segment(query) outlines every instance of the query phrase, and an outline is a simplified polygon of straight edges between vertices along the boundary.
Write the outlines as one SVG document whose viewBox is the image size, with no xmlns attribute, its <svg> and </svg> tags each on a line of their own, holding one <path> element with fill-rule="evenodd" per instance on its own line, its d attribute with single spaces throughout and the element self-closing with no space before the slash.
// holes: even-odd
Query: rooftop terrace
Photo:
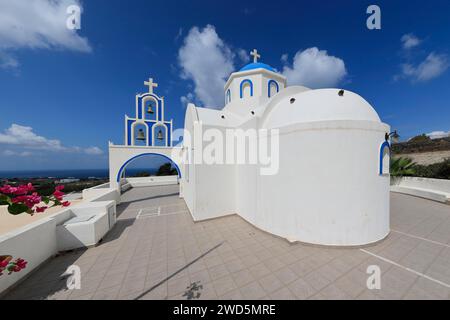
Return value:
<svg viewBox="0 0 450 320">
<path fill-rule="evenodd" d="M 297 243 L 291 244 L 284 240 L 261 231 L 236 215 L 194 223 L 183 201 L 178 195 L 178 186 L 134 188 L 122 195 L 122 202 L 118 207 L 118 223 L 97 247 L 64 254 L 52 259 L 6 295 L 4 299 L 361 299 L 450 299 L 450 206 L 422 199 L 399 194 L 391 194 L 391 234 L 384 240 L 375 245 L 363 248 L 326 248 Z M 61 276 L 69 265 L 77 264 L 81 269 L 81 290 L 66 290 L 66 278 Z M 367 290 L 366 281 L 369 276 L 366 272 L 368 265 L 378 265 L 381 269 L 381 290 Z"/>
</svg>

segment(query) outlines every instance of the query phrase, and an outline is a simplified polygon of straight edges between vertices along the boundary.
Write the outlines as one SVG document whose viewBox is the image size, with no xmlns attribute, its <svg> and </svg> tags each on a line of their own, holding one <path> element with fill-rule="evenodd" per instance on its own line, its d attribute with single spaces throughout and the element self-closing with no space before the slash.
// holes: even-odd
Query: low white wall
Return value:
<svg viewBox="0 0 450 320">
<path fill-rule="evenodd" d="M 401 193 L 407 194 L 424 198 L 445 203 L 450 201 L 450 180 L 442 179 L 434 179 L 418 177 L 392 177 L 391 180 L 391 191 Z"/>
<path fill-rule="evenodd" d="M 110 183 L 94 187 L 88 189 L 84 189 L 82 193 L 83 197 L 83 200 L 92 202 L 97 201 L 108 201 L 112 200 L 116 201 L 116 205 L 120 203 L 120 194 L 118 190 L 117 189 L 109 188 L 109 184 Z"/>
<path fill-rule="evenodd" d="M 19 272 L 9 275 L 6 273 L 0 277 L 0 294 L 22 279 L 41 264 L 55 255 L 58 251 L 56 231 L 56 226 L 67 220 L 73 216 L 72 210 L 77 210 L 78 206 L 80 211 L 88 207 L 94 208 L 100 205 L 89 203 L 104 201 L 115 201 L 115 205 L 120 202 L 120 192 L 116 189 L 110 189 L 108 184 L 106 184 L 83 190 L 83 196 L 84 202 L 59 212 L 23 227 L 19 228 L 0 237 L 0 255 L 11 255 L 15 258 L 23 258 L 28 262 L 27 267 Z"/>
<path fill-rule="evenodd" d="M 0 251 L 2 255 L 11 255 L 15 258 L 24 258 L 28 263 L 26 268 L 17 273 L 13 273 L 9 275 L 5 272 L 0 278 L 0 293 L 1 293 L 26 276 L 38 266 L 57 253 L 56 226 L 60 222 L 64 221 L 70 217 L 70 212 L 66 210 L 15 230 L 0 237 Z"/>
<path fill-rule="evenodd" d="M 436 179 L 417 177 L 403 177 L 399 178 L 391 178 L 391 185 L 400 185 L 406 187 L 421 188 L 434 190 L 443 192 L 450 193 L 450 180 L 442 179 Z"/>
<path fill-rule="evenodd" d="M 133 187 L 139 187 L 156 186 L 169 185 L 178 184 L 178 177 L 177 175 L 174 175 L 170 176 L 161 176 L 139 177 L 130 177 L 126 178 L 127 182 L 128 183 Z"/>
</svg>

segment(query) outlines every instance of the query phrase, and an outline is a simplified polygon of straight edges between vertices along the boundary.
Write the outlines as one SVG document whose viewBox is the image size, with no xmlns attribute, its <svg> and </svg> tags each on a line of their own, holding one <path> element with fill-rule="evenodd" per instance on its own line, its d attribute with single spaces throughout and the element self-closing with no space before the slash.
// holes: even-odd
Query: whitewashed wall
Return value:
<svg viewBox="0 0 450 320">
<path fill-rule="evenodd" d="M 179 179 L 178 175 L 173 175 L 171 176 L 161 176 L 139 177 L 131 177 L 126 178 L 127 182 L 133 187 L 159 186 L 167 185 L 171 185 L 178 184 Z"/>
<path fill-rule="evenodd" d="M 48 259 L 52 257 L 57 253 L 56 230 L 56 224 L 69 218 L 71 216 L 66 212 L 62 212 L 48 217 L 8 233 L 0 237 L 0 252 L 5 255 L 9 254 L 16 258 L 23 258 L 28 262 L 27 267 L 19 272 L 8 275 L 5 273 L 0 278 L 0 294 L 18 281 L 27 276 L 32 271 Z"/>
<path fill-rule="evenodd" d="M 407 194 L 432 200 L 444 203 L 450 202 L 450 180 L 442 179 L 434 179 L 418 177 L 393 177 L 391 180 L 391 191 L 396 192 Z"/>
<path fill-rule="evenodd" d="M 109 188 L 109 183 L 105 184 L 86 189 L 85 188 L 82 192 L 83 200 L 94 202 L 92 201 L 107 201 L 112 200 L 116 201 L 116 205 L 120 203 L 120 194 L 117 189 L 113 189 Z"/>
<path fill-rule="evenodd" d="M 288 239 L 323 245 L 363 245 L 383 239 L 389 232 L 389 176 L 379 176 L 379 150 L 387 126 L 374 123 L 372 128 L 365 123 L 337 121 L 294 126 L 283 128 L 280 132 L 280 173 L 272 176 L 257 176 L 258 194 L 257 209 L 258 215 L 253 223 L 263 229 Z"/>
</svg>

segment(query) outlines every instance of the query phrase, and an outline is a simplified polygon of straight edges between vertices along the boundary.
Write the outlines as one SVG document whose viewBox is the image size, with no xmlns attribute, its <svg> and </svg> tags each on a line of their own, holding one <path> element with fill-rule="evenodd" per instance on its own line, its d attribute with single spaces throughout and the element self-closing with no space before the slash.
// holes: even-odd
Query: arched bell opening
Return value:
<svg viewBox="0 0 450 320">
<path fill-rule="evenodd" d="M 167 134 L 168 132 L 167 127 L 163 124 L 157 124 L 153 126 L 153 145 L 156 146 L 168 146 L 168 138 Z"/>
<path fill-rule="evenodd" d="M 149 97 L 143 101 L 143 109 L 144 119 L 147 120 L 157 120 L 158 104 L 158 102 L 153 97 Z"/>
<path fill-rule="evenodd" d="M 148 144 L 148 128 L 146 124 L 140 123 L 135 123 L 133 127 L 133 145 L 138 146 L 147 146 Z"/>
</svg>

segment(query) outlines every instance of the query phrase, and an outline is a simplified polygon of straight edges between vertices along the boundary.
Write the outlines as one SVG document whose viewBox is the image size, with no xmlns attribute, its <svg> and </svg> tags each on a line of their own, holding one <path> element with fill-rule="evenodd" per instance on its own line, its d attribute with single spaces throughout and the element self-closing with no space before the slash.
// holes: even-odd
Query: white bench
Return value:
<svg viewBox="0 0 450 320">
<path fill-rule="evenodd" d="M 392 178 L 391 191 L 410 195 L 419 197 L 443 203 L 450 203 L 450 180 L 440 179 L 433 179 L 414 177 L 403 177 L 401 178 Z"/>
<path fill-rule="evenodd" d="M 67 219 L 57 222 L 56 233 L 58 251 L 65 251 L 79 248 L 92 246 L 98 243 L 113 226 L 116 222 L 116 209 L 114 201 L 101 201 L 77 205 L 76 207 L 67 209 Z"/>
</svg>

